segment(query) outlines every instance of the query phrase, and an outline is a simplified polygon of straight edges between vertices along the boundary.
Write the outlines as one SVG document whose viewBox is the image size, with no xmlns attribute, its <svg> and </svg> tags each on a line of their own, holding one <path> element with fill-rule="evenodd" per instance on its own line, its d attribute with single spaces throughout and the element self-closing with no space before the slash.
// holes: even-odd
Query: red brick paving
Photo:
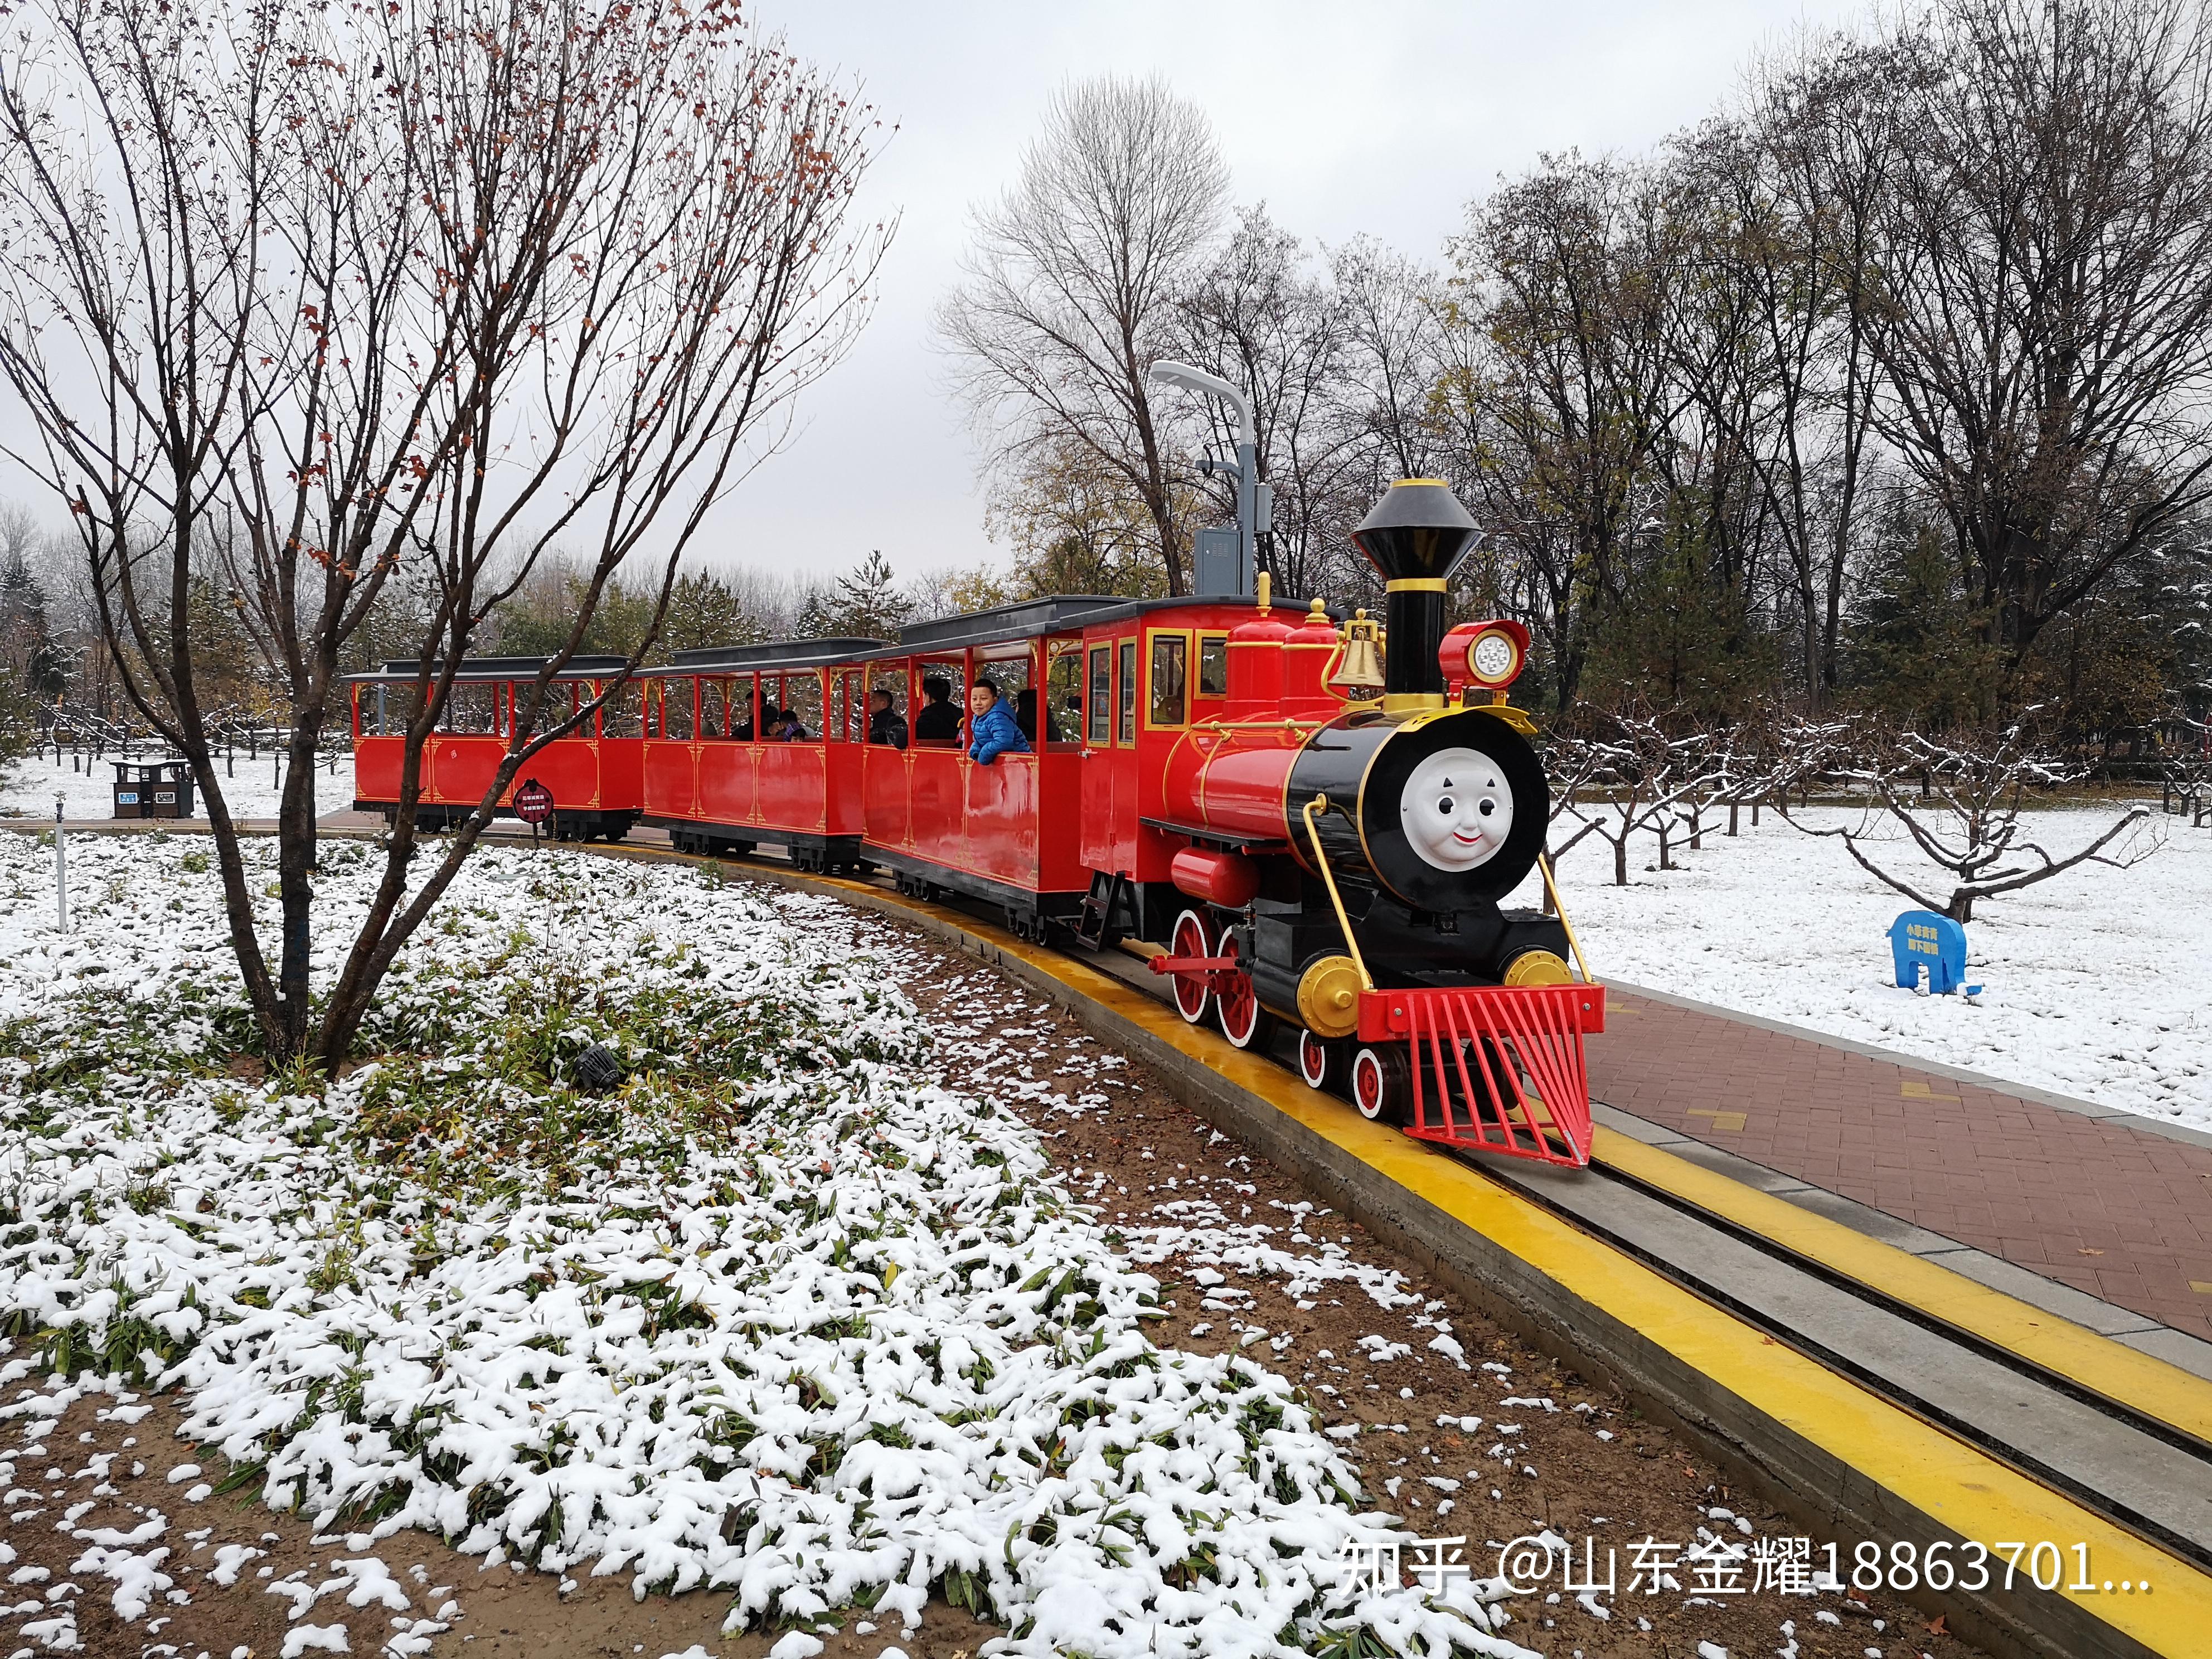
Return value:
<svg viewBox="0 0 2212 1659">
<path fill-rule="evenodd" d="M 1592 1096 L 1603 1103 L 2021 1266 L 2199 1338 L 2212 1339 L 2212 1150 L 2132 1127 L 2125 1118 L 2098 1118 L 1713 1013 L 1663 1003 L 1614 988 L 1608 991 L 1608 1031 L 1589 1044 Z"/>
</svg>

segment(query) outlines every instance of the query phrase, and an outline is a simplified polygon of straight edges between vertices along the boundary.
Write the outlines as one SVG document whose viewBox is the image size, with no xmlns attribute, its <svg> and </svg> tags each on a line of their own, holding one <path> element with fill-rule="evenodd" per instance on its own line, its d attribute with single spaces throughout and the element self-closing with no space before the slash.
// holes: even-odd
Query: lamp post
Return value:
<svg viewBox="0 0 2212 1659">
<path fill-rule="evenodd" d="M 1234 592 L 1245 596 L 1254 592 L 1256 566 L 1256 535 L 1270 515 L 1272 491 L 1256 479 L 1255 429 L 1251 403 L 1243 392 L 1227 380 L 1175 360 L 1159 360 L 1150 366 L 1150 379 L 1217 398 L 1229 404 L 1236 412 L 1237 430 L 1235 465 L 1230 465 L 1207 459 L 1203 469 L 1209 476 L 1226 472 L 1237 483 L 1237 564 Z"/>
<path fill-rule="evenodd" d="M 69 924 L 66 890 L 66 864 L 64 825 L 65 796 L 58 791 L 55 797 L 54 843 L 57 889 L 58 930 L 65 935 L 69 930 Z"/>
</svg>

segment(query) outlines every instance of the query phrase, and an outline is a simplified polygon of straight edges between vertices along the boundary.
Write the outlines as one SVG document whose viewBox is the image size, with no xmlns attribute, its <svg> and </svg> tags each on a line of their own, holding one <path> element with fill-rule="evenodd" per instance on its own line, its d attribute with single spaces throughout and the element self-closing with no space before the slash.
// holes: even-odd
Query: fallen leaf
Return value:
<svg viewBox="0 0 2212 1659">
<path fill-rule="evenodd" d="M 1927 1627 L 1930 1633 L 1939 1635 L 1948 1634 L 1945 1615 L 1939 1614 Z"/>
<path fill-rule="evenodd" d="M 2079 1247 L 2076 1254 L 2086 1256 L 2100 1256 L 2106 1253 L 2103 1249 L 2100 1249 L 2086 1247 Z"/>
</svg>

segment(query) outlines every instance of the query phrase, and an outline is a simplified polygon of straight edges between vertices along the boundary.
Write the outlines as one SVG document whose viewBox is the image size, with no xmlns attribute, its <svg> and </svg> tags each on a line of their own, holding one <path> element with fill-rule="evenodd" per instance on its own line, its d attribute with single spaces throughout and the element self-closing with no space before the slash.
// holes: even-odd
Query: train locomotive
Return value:
<svg viewBox="0 0 2212 1659">
<path fill-rule="evenodd" d="M 773 846 L 799 868 L 848 876 L 888 872 L 902 894 L 993 908 L 1018 937 L 1097 951 L 1121 948 L 1148 958 L 1186 1021 L 1212 1023 L 1236 1048 L 1292 1058 L 1304 1080 L 1419 1139 L 1570 1166 L 1586 1164 L 1592 1137 L 1581 1038 L 1603 1028 L 1604 994 L 1586 970 L 1540 854 L 1550 812 L 1532 721 L 1508 701 L 1528 638 L 1510 621 L 1444 627 L 1446 582 L 1476 536 L 1468 514 L 1442 482 L 1407 479 L 1391 487 L 1353 534 L 1387 584 L 1382 622 L 1274 602 L 1263 576 L 1254 597 L 1057 596 L 908 627 L 897 641 L 818 640 L 695 652 L 610 688 L 597 661 L 562 676 L 564 712 L 604 702 L 575 733 L 544 745 L 525 768 L 553 793 L 561 834 L 621 836 L 634 822 L 665 830 L 678 851 L 744 855 Z M 417 822 L 453 820 L 511 744 L 537 664 L 507 659 L 462 664 L 458 683 L 475 687 L 427 742 Z M 428 678 L 421 664 L 396 663 L 355 678 L 358 807 L 399 816 L 397 712 Z M 961 709 L 986 683 L 1019 708 L 1030 750 L 972 759 Z M 1534 868 L 1542 870 L 1545 908 L 1504 908 Z M 899 739 L 870 720 L 888 700 Z"/>
<path fill-rule="evenodd" d="M 1575 979 L 1568 963 L 1580 953 L 1563 915 L 1500 906 L 1540 862 L 1549 816 L 1547 781 L 1529 738 L 1534 725 L 1506 699 L 1526 658 L 1526 631 L 1503 621 L 1443 629 L 1446 581 L 1477 533 L 1463 507 L 1441 482 L 1408 479 L 1394 485 L 1353 534 L 1386 580 L 1388 662 L 1379 699 L 1358 700 L 1362 620 L 1351 623 L 1329 679 L 1355 694 L 1324 720 L 1265 715 L 1271 684 L 1238 685 L 1240 658 L 1250 650 L 1260 675 L 1276 625 L 1265 614 L 1230 635 L 1231 711 L 1224 720 L 1188 729 L 1165 761 L 1165 823 L 1189 841 L 1171 867 L 1177 887 L 1200 902 L 1182 911 L 1154 969 L 1174 975 L 1177 1009 L 1195 1021 L 1212 999 L 1224 1035 L 1239 1047 L 1269 1048 L 1279 1021 L 1296 1030 L 1298 1071 L 1311 1087 L 1344 1089 L 1364 1116 L 1401 1122 L 1415 1136 L 1580 1165 L 1589 1143 L 1580 1035 L 1602 1028 L 1602 988 Z"/>
</svg>

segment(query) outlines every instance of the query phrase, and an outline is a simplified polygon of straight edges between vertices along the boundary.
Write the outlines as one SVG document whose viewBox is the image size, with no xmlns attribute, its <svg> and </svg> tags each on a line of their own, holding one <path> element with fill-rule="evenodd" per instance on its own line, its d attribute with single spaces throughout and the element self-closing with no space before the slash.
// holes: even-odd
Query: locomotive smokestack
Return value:
<svg viewBox="0 0 2212 1659">
<path fill-rule="evenodd" d="M 1475 523 L 1446 484 L 1437 479 L 1403 479 L 1393 484 L 1352 533 L 1354 541 L 1385 579 L 1387 640 L 1384 712 L 1403 713 L 1443 705 L 1445 686 L 1437 655 L 1444 633 L 1446 580 L 1470 549 L 1477 532 Z"/>
</svg>

